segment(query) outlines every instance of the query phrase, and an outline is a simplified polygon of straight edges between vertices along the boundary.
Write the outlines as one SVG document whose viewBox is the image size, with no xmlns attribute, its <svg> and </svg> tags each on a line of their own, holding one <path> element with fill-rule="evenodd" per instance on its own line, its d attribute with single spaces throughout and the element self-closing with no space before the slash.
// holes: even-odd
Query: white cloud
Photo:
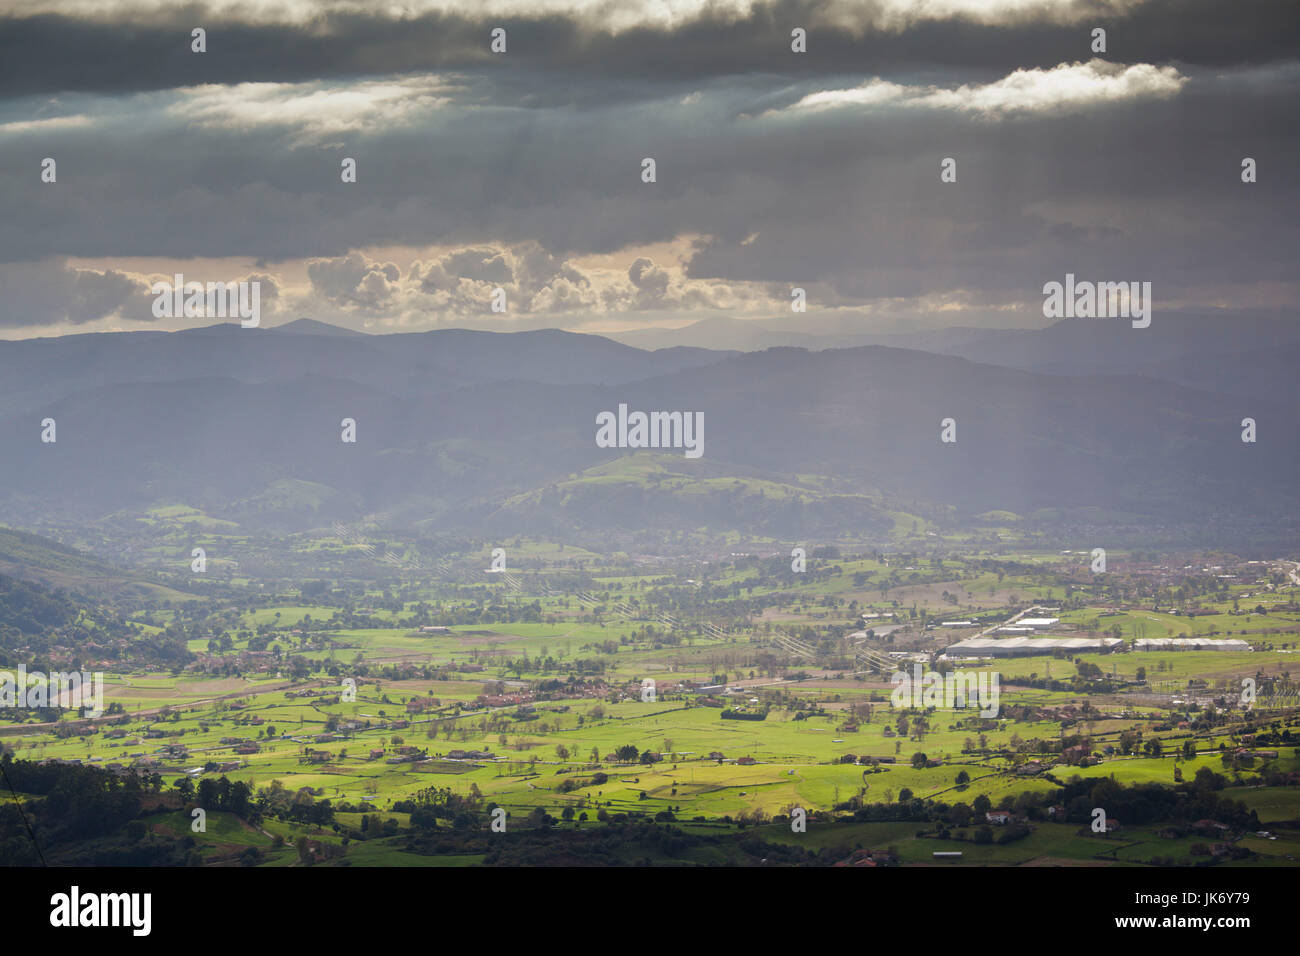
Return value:
<svg viewBox="0 0 1300 956">
<path fill-rule="evenodd" d="M 1123 65 L 1095 59 L 1085 63 L 1061 64 L 1051 69 L 1019 69 L 998 81 L 982 85 L 968 85 L 947 89 L 935 86 L 902 86 L 876 77 L 855 88 L 822 91 L 807 95 L 783 112 L 856 107 L 863 108 L 890 107 L 964 112 L 994 118 L 1021 113 L 1044 113 L 1089 107 L 1094 105 L 1152 98 L 1166 98 L 1176 95 L 1188 80 L 1175 67 L 1146 64 Z"/>
<path fill-rule="evenodd" d="M 313 289 L 328 301 L 339 307 L 373 313 L 391 307 L 399 293 L 400 269 L 393 263 L 371 261 L 356 251 L 343 257 L 309 260 L 307 270 Z"/>
<path fill-rule="evenodd" d="M 68 129 L 78 129 L 92 126 L 95 121 L 90 117 L 84 114 L 63 116 L 40 119 L 0 123 L 0 134 L 15 134 L 36 133 L 43 134 Z"/>
<path fill-rule="evenodd" d="M 534 241 L 512 245 L 476 245 L 445 250 L 430 258 L 416 258 L 405 267 L 355 251 L 336 258 L 311 260 L 306 268 L 311 286 L 282 311 L 328 319 L 350 315 L 411 328 L 434 321 L 491 320 L 508 321 L 528 316 L 594 316 L 679 309 L 723 310 L 766 314 L 784 305 L 788 289 L 773 290 L 767 283 L 690 278 L 680 264 L 660 265 L 647 256 L 629 252 L 625 258 L 615 254 L 602 255 L 603 265 L 582 265 L 550 253 Z M 489 309 L 493 290 L 499 286 L 507 292 L 508 314 L 492 314 Z M 614 269 L 614 261 L 627 264 Z"/>
<path fill-rule="evenodd" d="M 180 90 L 180 100 L 167 108 L 167 115 L 202 128 L 248 130 L 263 128 L 282 128 L 296 130 L 293 145 L 315 143 L 349 133 L 378 131 L 410 125 L 449 103 L 453 92 L 461 88 L 441 75 L 422 75 L 412 77 L 367 81 L 346 85 L 331 82 L 291 83 L 246 83 L 234 85 L 206 85 Z"/>
</svg>

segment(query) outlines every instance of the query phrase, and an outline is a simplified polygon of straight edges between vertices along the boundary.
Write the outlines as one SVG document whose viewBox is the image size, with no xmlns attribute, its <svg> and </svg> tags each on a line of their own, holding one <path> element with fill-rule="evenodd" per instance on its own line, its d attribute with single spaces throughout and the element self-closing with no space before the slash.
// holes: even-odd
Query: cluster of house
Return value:
<svg viewBox="0 0 1300 956">
<path fill-rule="evenodd" d="M 1080 710 L 1069 704 L 1057 707 L 1041 707 L 1035 712 L 1038 719 L 1056 722 L 1075 721 L 1082 719 L 1083 715 Z"/>
<path fill-rule="evenodd" d="M 723 752 L 715 750 L 710 752 L 705 756 L 699 759 L 720 762 L 725 761 L 728 759 Z M 751 766 L 757 764 L 758 761 L 753 757 L 749 755 L 737 758 L 733 761 L 738 765 L 745 766 Z M 661 755 L 655 755 L 661 759 Z"/>
<path fill-rule="evenodd" d="M 484 707 L 497 708 L 523 704 L 531 702 L 534 698 L 533 692 L 525 690 L 516 692 L 499 694 L 481 695 L 475 699 L 474 704 L 476 708 Z"/>
<path fill-rule="evenodd" d="M 410 745 L 404 745 L 398 747 L 394 756 L 385 761 L 391 764 L 399 764 L 419 761 L 427 758 L 427 752 Z M 450 751 L 445 755 L 445 759 L 452 760 L 494 760 L 494 756 L 490 751 L 468 750 L 455 749 Z M 368 760 L 376 760 L 384 758 L 385 752 L 382 748 L 369 750 Z"/>
<path fill-rule="evenodd" d="M 141 757 L 128 766 L 118 762 L 112 762 L 104 765 L 104 769 L 120 777 L 146 774 L 161 768 L 162 762 L 153 758 Z M 57 765 L 80 766 L 85 762 L 79 758 L 49 758 L 40 760 L 38 765 Z M 97 762 L 100 758 L 92 757 L 87 761 L 92 763 Z"/>
<path fill-rule="evenodd" d="M 413 763 L 422 760 L 427 759 L 427 750 L 421 750 L 415 746 L 407 745 L 396 747 L 396 755 L 385 760 L 386 763 L 391 764 Z"/>
<path fill-rule="evenodd" d="M 1072 766 L 1087 766 L 1092 762 L 1092 756 L 1090 748 L 1082 744 L 1069 747 L 1063 749 L 1061 753 L 1063 759 L 1066 764 Z"/>
<path fill-rule="evenodd" d="M 1258 759 L 1277 759 L 1279 756 L 1279 751 L 1275 750 L 1258 750 L 1242 747 L 1235 750 L 1236 756 L 1246 756 Z"/>
<path fill-rule="evenodd" d="M 1198 835 L 1218 839 L 1206 848 L 1211 856 L 1217 858 L 1240 857 L 1249 856 L 1249 851 L 1244 848 L 1236 846 L 1232 840 L 1232 828 L 1226 824 L 1208 819 L 1202 819 L 1195 822 L 1188 828 L 1190 832 Z M 1169 838 L 1177 838 L 1186 834 L 1176 829 L 1172 828 L 1160 831 L 1159 836 Z M 1267 831 L 1260 831 L 1255 835 L 1270 839 L 1274 837 Z"/>
<path fill-rule="evenodd" d="M 330 691 L 315 689 L 305 689 L 298 691 L 286 691 L 284 696 L 288 699 L 304 698 L 313 699 L 319 699 L 319 702 L 325 704 L 336 704 L 340 702 L 340 695 L 338 691 Z"/>
<path fill-rule="evenodd" d="M 897 854 L 888 850 L 859 849 L 854 851 L 848 859 L 832 864 L 836 867 L 874 867 L 899 863 Z"/>
<path fill-rule="evenodd" d="M 100 643 L 91 638 L 84 643 L 79 642 L 75 648 L 59 644 L 51 646 L 48 656 L 49 670 L 72 670 L 92 672 L 116 672 L 122 665 L 121 658 L 92 659 L 88 655 L 97 651 L 128 650 L 131 642 L 126 638 L 115 638 L 107 643 Z"/>
<path fill-rule="evenodd" d="M 993 825 L 1003 826 L 1019 822 L 1024 822 L 1024 817 L 1012 811 L 1004 810 L 989 810 L 984 815 L 986 822 Z M 1048 819 L 1062 823 L 1066 818 L 1066 808 L 1061 805 L 1047 807 L 1045 812 Z M 1107 833 L 1120 829 L 1119 819 L 1108 816 L 1106 822 Z"/>
<path fill-rule="evenodd" d="M 441 702 L 438 698 L 430 697 L 420 697 L 409 700 L 405 705 L 406 712 L 409 714 L 417 714 L 441 707 Z"/>
<path fill-rule="evenodd" d="M 570 681 L 558 692 L 545 694 L 545 699 L 596 699 L 605 697 L 609 692 L 608 686 L 603 679 L 590 680 Z"/>
<path fill-rule="evenodd" d="M 281 666 L 272 651 L 257 651 L 241 650 L 233 654 L 215 654 L 204 652 L 198 653 L 193 661 L 188 665 L 187 670 L 209 671 L 227 671 L 233 667 L 242 672 L 269 672 L 277 669 Z"/>
<path fill-rule="evenodd" d="M 453 760 L 491 760 L 495 758 L 490 751 L 471 750 L 453 749 L 445 755 L 446 759 Z"/>
</svg>

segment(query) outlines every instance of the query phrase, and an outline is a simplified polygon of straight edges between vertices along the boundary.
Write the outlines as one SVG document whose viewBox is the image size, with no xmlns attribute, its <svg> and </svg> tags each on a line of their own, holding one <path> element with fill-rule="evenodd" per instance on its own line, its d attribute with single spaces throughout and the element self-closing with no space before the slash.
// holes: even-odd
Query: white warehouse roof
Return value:
<svg viewBox="0 0 1300 956">
<path fill-rule="evenodd" d="M 1057 650 L 1064 650 L 1080 652 L 1112 650 L 1123 643 L 1119 638 L 1106 638 L 1060 637 L 1054 638 L 1015 637 L 1003 639 L 969 638 L 948 647 L 944 653 L 948 656 L 992 656 L 1049 654 Z"/>
</svg>

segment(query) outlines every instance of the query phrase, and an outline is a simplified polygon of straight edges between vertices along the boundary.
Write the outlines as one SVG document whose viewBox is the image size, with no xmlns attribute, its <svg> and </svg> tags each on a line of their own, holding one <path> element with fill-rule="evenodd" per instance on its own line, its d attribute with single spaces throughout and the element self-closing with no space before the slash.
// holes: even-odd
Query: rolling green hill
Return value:
<svg viewBox="0 0 1300 956">
<path fill-rule="evenodd" d="M 0 528 L 0 574 L 81 595 L 118 602 L 136 599 L 190 599 L 192 595 L 158 583 L 137 572 L 119 568 L 47 538 L 8 528 Z"/>
</svg>

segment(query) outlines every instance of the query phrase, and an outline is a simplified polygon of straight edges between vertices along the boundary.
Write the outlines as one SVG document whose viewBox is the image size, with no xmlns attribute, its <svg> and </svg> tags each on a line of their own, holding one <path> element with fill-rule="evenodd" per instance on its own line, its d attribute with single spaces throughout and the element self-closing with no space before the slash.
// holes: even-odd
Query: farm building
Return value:
<svg viewBox="0 0 1300 956">
<path fill-rule="evenodd" d="M 1118 638 L 1049 638 L 1013 637 L 1004 639 L 969 638 L 948 647 L 944 652 L 945 657 L 1000 657 L 1027 656 L 1051 654 L 1059 650 L 1075 653 L 1104 653 L 1114 651 L 1124 643 Z"/>
<path fill-rule="evenodd" d="M 1022 626 L 1034 629 L 1053 627 L 1059 623 L 1059 618 L 1053 617 L 1026 617 L 1021 619 L 1018 623 Z"/>
</svg>

